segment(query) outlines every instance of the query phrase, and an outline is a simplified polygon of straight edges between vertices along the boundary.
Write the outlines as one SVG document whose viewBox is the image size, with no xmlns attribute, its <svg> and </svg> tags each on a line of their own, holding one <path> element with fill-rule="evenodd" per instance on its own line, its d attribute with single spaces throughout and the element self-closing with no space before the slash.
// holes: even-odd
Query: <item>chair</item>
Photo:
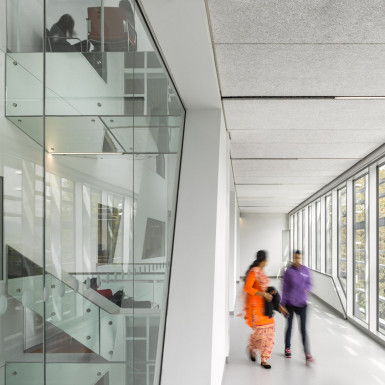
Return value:
<svg viewBox="0 0 385 385">
<path fill-rule="evenodd" d="M 104 52 L 112 51 L 117 52 L 121 51 L 136 50 L 136 34 L 135 30 L 128 21 L 128 14 L 126 9 L 121 7 L 104 7 Z M 101 51 L 102 36 L 101 35 L 101 7 L 90 7 L 87 9 L 88 35 L 88 39 L 94 46 L 96 51 Z"/>
<path fill-rule="evenodd" d="M 57 36 L 51 36 L 49 29 L 46 29 L 46 52 L 89 52 L 89 41 L 82 41 L 78 38 L 61 37 Z M 71 45 L 67 40 L 74 40 L 78 43 Z"/>
</svg>

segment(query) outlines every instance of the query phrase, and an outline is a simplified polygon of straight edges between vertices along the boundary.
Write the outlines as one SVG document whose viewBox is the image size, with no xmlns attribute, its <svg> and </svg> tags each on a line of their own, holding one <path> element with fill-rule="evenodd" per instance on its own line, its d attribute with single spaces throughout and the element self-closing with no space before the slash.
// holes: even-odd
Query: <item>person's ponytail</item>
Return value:
<svg viewBox="0 0 385 385">
<path fill-rule="evenodd" d="M 259 250 L 256 255 L 256 258 L 246 271 L 244 280 L 246 280 L 247 277 L 251 269 L 258 266 L 262 262 L 267 258 L 267 255 L 265 250 Z"/>
</svg>

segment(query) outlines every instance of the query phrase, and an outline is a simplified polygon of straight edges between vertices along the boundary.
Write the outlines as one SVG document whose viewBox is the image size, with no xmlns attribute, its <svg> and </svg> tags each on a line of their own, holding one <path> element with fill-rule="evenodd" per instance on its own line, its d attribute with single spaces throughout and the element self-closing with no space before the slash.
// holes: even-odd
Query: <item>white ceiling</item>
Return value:
<svg viewBox="0 0 385 385">
<path fill-rule="evenodd" d="M 239 205 L 242 213 L 287 213 L 303 201 L 385 142 L 385 100 L 334 100 L 335 96 L 385 96 L 385 9 L 383 1 L 369 0 L 363 2 L 348 0 L 334 2 L 323 0 L 207 0 L 223 107 L 231 142 L 231 157 Z"/>
</svg>

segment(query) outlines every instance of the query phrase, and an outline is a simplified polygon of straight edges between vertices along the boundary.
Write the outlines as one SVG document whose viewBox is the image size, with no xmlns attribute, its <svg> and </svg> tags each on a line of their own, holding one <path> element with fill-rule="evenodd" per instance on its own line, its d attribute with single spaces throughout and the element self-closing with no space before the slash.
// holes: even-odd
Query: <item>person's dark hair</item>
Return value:
<svg viewBox="0 0 385 385">
<path fill-rule="evenodd" d="M 74 20 L 71 15 L 67 14 L 63 14 L 65 15 L 62 15 L 57 23 L 56 23 L 65 34 L 69 37 L 71 37 L 73 33 L 74 25 L 75 24 Z"/>
<path fill-rule="evenodd" d="M 132 27 L 136 26 L 135 25 L 135 23 L 134 12 L 131 3 L 127 0 L 120 0 L 119 5 L 119 7 L 124 8 L 127 10 L 129 21 Z"/>
<path fill-rule="evenodd" d="M 250 270 L 255 267 L 259 266 L 261 262 L 262 262 L 267 259 L 267 254 L 265 250 L 259 250 L 256 255 L 256 258 L 251 265 L 250 265 L 245 274 L 245 280 Z"/>
<path fill-rule="evenodd" d="M 301 254 L 301 251 L 299 250 L 295 250 L 294 254 Z"/>
<path fill-rule="evenodd" d="M 97 278 L 91 278 L 90 281 L 90 288 L 96 290 L 97 290 L 98 286 L 97 282 Z"/>
</svg>

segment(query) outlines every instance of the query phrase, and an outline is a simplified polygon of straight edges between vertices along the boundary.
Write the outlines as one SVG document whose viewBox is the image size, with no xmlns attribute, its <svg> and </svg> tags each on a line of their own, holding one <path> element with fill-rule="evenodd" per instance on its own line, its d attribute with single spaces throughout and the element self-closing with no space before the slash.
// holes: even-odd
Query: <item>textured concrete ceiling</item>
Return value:
<svg viewBox="0 0 385 385">
<path fill-rule="evenodd" d="M 227 125 L 231 140 L 231 155 L 237 194 L 241 213 L 287 213 L 292 209 L 385 142 L 385 100 L 335 100 L 339 96 L 385 96 L 385 9 L 383 1 L 371 0 L 363 2 L 348 0 L 334 2 L 323 0 L 286 0 L 207 0 L 223 106 Z"/>
</svg>

